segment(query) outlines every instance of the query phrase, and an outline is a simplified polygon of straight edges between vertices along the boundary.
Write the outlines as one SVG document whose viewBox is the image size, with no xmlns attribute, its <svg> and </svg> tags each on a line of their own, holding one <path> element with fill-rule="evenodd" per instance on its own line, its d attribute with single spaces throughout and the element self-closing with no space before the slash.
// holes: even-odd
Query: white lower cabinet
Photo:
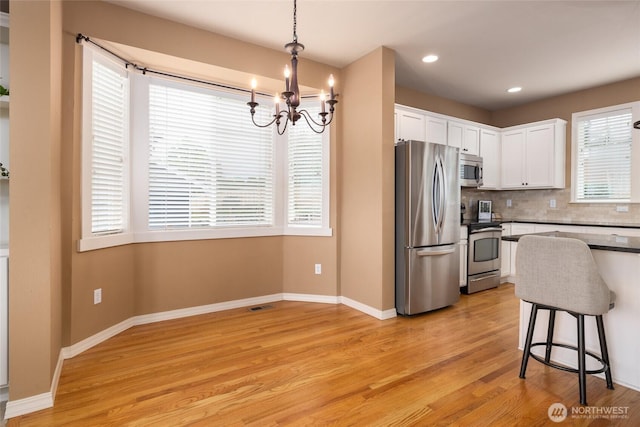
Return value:
<svg viewBox="0 0 640 427">
<path fill-rule="evenodd" d="M 511 268 L 511 242 L 505 241 L 501 241 L 501 278 L 501 282 L 506 281 L 508 276 L 510 276 Z M 502 236 L 511 236 L 511 224 L 502 224 Z"/>
<path fill-rule="evenodd" d="M 460 287 L 466 286 L 467 276 L 467 269 L 468 247 L 468 241 L 467 226 L 461 226 L 460 237 L 460 277 L 459 281 L 460 283 Z"/>
<path fill-rule="evenodd" d="M 535 232 L 535 228 L 534 224 L 518 223 L 511 223 L 511 235 L 517 235 L 533 233 Z M 517 246 L 517 242 L 510 242 L 510 278 L 515 278 L 516 274 L 516 264 Z"/>
<path fill-rule="evenodd" d="M 4 256 L 0 256 L 0 390 L 4 388 L 8 383 L 8 257 Z"/>
</svg>

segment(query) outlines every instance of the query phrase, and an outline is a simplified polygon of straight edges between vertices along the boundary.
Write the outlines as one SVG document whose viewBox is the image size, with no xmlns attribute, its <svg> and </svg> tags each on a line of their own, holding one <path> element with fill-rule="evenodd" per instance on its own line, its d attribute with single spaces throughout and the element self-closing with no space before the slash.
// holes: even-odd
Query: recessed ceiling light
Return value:
<svg viewBox="0 0 640 427">
<path fill-rule="evenodd" d="M 522 89 L 522 87 L 512 87 L 507 90 L 507 92 L 512 93 L 516 93 L 521 91 Z"/>
<path fill-rule="evenodd" d="M 438 60 L 438 56 L 433 54 L 431 54 L 422 58 L 422 61 L 426 63 L 432 63 Z"/>
</svg>

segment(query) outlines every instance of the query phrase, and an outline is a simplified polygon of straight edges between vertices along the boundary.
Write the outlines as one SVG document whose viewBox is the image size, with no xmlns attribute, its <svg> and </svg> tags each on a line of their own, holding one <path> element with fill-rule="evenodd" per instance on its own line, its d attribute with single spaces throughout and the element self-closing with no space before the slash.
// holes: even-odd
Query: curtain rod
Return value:
<svg viewBox="0 0 640 427">
<path fill-rule="evenodd" d="M 198 79 L 181 75 L 156 70 L 145 67 L 141 67 L 135 63 L 124 58 L 107 48 L 94 41 L 81 33 L 78 33 L 76 37 L 76 41 L 79 45 L 84 41 L 90 43 L 108 53 L 122 62 L 123 62 L 126 68 L 131 67 L 135 70 L 140 72 L 144 75 L 148 73 L 202 84 L 213 86 L 220 88 L 246 93 L 250 93 L 252 90 L 222 84 L 210 81 Z M 255 92 L 258 94 L 267 97 L 273 97 L 273 94 L 259 92 Z M 316 98 L 316 96 L 310 95 L 305 96 L 301 96 L 301 98 Z"/>
</svg>

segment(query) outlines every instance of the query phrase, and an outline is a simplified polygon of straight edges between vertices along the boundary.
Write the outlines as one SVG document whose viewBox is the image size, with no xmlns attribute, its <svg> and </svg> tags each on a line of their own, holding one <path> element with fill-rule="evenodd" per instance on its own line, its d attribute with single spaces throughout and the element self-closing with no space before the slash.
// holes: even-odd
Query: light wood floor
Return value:
<svg viewBox="0 0 640 427">
<path fill-rule="evenodd" d="M 286 302 L 273 303 L 271 308 L 256 312 L 240 309 L 134 327 L 64 363 L 54 408 L 9 420 L 8 426 L 134 426 L 227 425 L 231 426 L 328 425 L 378 426 L 397 425 L 525 426 L 554 425 L 547 416 L 549 405 L 561 401 L 567 408 L 578 407 L 577 376 L 530 362 L 526 381 L 518 378 L 521 352 L 517 350 L 518 301 L 513 294 L 513 285 L 508 285 L 462 298 L 455 306 L 424 315 L 380 321 L 343 305 Z M 628 407 L 628 418 L 615 420 L 593 419 L 568 419 L 564 425 L 640 425 L 640 393 L 618 385 L 612 392 L 600 378 L 589 377 L 587 392 L 590 406 Z"/>
</svg>

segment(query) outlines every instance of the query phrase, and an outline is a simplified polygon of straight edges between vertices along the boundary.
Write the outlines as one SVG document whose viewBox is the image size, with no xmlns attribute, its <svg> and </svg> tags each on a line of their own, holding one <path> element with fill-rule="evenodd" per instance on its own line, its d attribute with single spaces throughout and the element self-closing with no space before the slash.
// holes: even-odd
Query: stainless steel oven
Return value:
<svg viewBox="0 0 640 427">
<path fill-rule="evenodd" d="M 499 286 L 500 281 L 501 253 L 501 237 L 502 229 L 499 223 L 490 222 L 492 223 L 475 223 L 468 226 L 469 233 L 468 238 L 468 274 L 466 286 L 462 287 L 462 292 L 468 294 Z"/>
</svg>

